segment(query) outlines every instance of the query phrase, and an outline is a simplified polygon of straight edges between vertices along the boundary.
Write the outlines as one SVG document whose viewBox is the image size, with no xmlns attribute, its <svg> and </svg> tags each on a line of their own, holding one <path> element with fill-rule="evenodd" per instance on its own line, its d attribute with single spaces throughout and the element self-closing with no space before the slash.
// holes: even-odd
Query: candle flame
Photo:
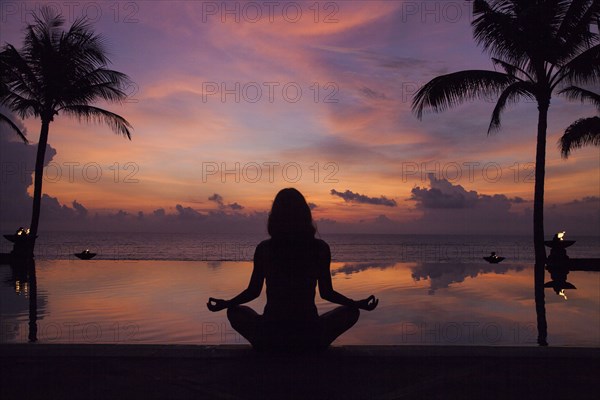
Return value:
<svg viewBox="0 0 600 400">
<path fill-rule="evenodd" d="M 564 291 L 564 289 L 563 289 L 558 293 L 560 297 L 561 296 L 564 297 L 565 301 L 566 300 L 568 299 Z"/>
<path fill-rule="evenodd" d="M 25 229 L 23 228 L 19 228 L 16 233 L 17 236 L 28 235 L 29 235 L 30 231 L 30 229 L 29 228 Z"/>
</svg>

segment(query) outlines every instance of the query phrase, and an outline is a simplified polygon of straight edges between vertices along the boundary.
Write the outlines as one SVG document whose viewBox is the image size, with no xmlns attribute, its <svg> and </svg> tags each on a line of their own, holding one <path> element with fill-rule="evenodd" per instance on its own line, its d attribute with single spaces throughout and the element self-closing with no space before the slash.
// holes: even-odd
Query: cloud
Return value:
<svg viewBox="0 0 600 400">
<path fill-rule="evenodd" d="M 84 218 L 87 216 L 88 212 L 87 208 L 82 205 L 75 200 L 72 203 L 73 208 L 76 212 L 79 217 Z"/>
<path fill-rule="evenodd" d="M 311 210 L 313 210 L 317 208 L 318 207 L 317 204 L 310 202 L 308 202 L 308 205 Z"/>
<path fill-rule="evenodd" d="M 387 98 L 385 94 L 381 92 L 378 92 L 365 86 L 359 89 L 359 90 L 362 94 L 371 99 L 382 99 L 382 100 Z"/>
<path fill-rule="evenodd" d="M 415 187 L 411 191 L 410 201 L 416 201 L 417 208 L 426 209 L 462 209 L 491 206 L 495 206 L 507 210 L 511 203 L 520 204 L 527 202 L 526 200 L 520 197 L 510 198 L 502 194 L 486 195 L 472 190 L 467 192 L 462 185 L 454 185 L 446 179 L 438 179 L 431 172 L 428 176 L 430 188 Z"/>
<path fill-rule="evenodd" d="M 213 201 L 217 203 L 219 206 L 223 206 L 223 197 L 220 195 L 216 193 L 214 194 L 208 198 L 209 201 Z"/>
<path fill-rule="evenodd" d="M 445 234 L 456 232 L 463 234 L 504 234 L 508 233 L 530 235 L 532 231 L 532 211 L 530 207 L 523 208 L 523 204 L 529 203 L 529 200 L 518 197 L 510 198 L 503 194 L 489 195 L 466 189 L 460 185 L 454 185 L 446 179 L 438 179 L 431 173 L 429 177 L 429 188 L 416 187 L 411 190 L 411 196 L 407 200 L 416 202 L 416 209 L 423 214 L 412 222 L 412 233 L 436 233 Z M 600 197 L 588 196 L 581 199 L 559 204 L 546 204 L 545 221 L 546 232 L 565 230 L 581 235 L 597 235 L 597 227 L 600 222 L 598 211 L 600 204 Z M 512 205 L 520 205 L 520 209 L 514 209 Z"/>
<path fill-rule="evenodd" d="M 176 207 L 177 215 L 179 218 L 186 219 L 193 219 L 202 217 L 201 213 L 195 210 L 190 207 L 185 207 L 180 204 L 177 204 Z"/>
<path fill-rule="evenodd" d="M 411 196 L 410 200 L 417 201 L 417 208 L 436 209 L 473 208 L 479 200 L 479 195 L 474 191 L 466 191 L 461 185 L 452 185 L 448 180 L 435 178 L 434 174 L 429 174 L 428 177 L 430 184 L 430 188 L 426 188 L 416 187 L 411 190 Z"/>
<path fill-rule="evenodd" d="M 215 193 L 209 197 L 208 198 L 209 201 L 212 201 L 216 203 L 221 210 L 228 209 L 232 210 L 237 211 L 244 209 L 244 207 L 238 203 L 237 202 L 226 204 L 224 204 L 224 198 L 220 195 L 216 193 Z"/>
<path fill-rule="evenodd" d="M 236 202 L 229 204 L 226 206 L 230 208 L 233 210 L 243 210 L 241 209 L 245 208 Z"/>
<path fill-rule="evenodd" d="M 564 203 L 560 204 L 547 204 L 545 208 L 545 231 L 552 235 L 557 232 L 565 230 L 571 239 L 579 235 L 586 234 L 590 236 L 598 236 L 598 228 L 600 225 L 600 197 L 596 196 L 585 196 L 585 197 Z"/>
<path fill-rule="evenodd" d="M 391 207 L 397 207 L 396 201 L 392 199 L 389 199 L 382 195 L 382 196 L 378 198 L 374 197 L 370 197 L 357 193 L 347 190 L 344 192 L 339 192 L 332 188 L 330 194 L 342 198 L 346 202 L 352 202 L 366 204 L 381 205 Z"/>
<path fill-rule="evenodd" d="M 586 196 L 580 199 L 576 199 L 570 202 L 565 203 L 565 206 L 578 206 L 586 204 L 598 204 L 600 201 L 600 197 L 596 196 Z"/>
<path fill-rule="evenodd" d="M 511 212 L 511 200 L 503 194 L 485 195 L 473 190 L 466 190 L 462 185 L 454 185 L 446 179 L 438 179 L 432 174 L 428 174 L 430 188 L 422 187 L 416 187 L 411 190 L 411 197 L 407 200 L 416 202 L 416 209 L 424 214 L 414 222 L 415 232 L 432 233 L 442 233 L 459 232 L 465 234 L 481 233 L 492 234 L 503 232 L 530 233 L 531 220 L 528 216 L 528 211 L 522 212 Z"/>
<path fill-rule="evenodd" d="M 519 204 L 521 204 L 526 202 L 528 201 L 518 196 L 515 197 L 508 200 L 512 202 L 512 203 Z"/>
</svg>

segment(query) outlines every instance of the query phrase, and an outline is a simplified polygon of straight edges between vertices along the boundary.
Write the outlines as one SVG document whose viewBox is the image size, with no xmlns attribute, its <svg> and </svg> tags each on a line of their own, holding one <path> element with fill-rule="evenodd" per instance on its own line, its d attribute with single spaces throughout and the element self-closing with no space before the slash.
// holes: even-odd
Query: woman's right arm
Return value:
<svg viewBox="0 0 600 400">
<path fill-rule="evenodd" d="M 210 297 L 207 306 L 211 311 L 217 311 L 249 302 L 257 298 L 261 293 L 264 281 L 264 272 L 263 257 L 259 254 L 260 250 L 260 245 L 258 245 L 254 255 L 254 263 L 253 270 L 248 287 L 239 294 L 230 300 L 215 299 L 215 298 Z"/>
<path fill-rule="evenodd" d="M 243 291 L 239 294 L 227 302 L 227 307 L 235 306 L 246 303 L 255 299 L 260 296 L 262 290 L 264 279 L 262 272 L 262 268 L 256 265 L 256 261 L 253 270 L 248 287 Z"/>
</svg>

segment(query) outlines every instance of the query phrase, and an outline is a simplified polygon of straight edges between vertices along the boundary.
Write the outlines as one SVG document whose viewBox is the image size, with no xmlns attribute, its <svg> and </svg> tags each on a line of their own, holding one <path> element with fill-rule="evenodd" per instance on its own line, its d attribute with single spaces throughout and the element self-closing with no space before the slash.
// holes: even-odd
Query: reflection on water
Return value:
<svg viewBox="0 0 600 400">
<path fill-rule="evenodd" d="M 45 313 L 47 295 L 44 292 L 38 293 L 35 263 L 32 259 L 27 262 L 17 263 L 9 265 L 0 265 L 3 270 L 0 274 L 0 279 L 4 285 L 14 290 L 14 292 L 4 290 L 4 286 L 0 292 L 0 322 L 2 322 L 2 336 L 0 340 L 11 341 L 16 340 L 20 334 L 19 327 L 23 324 L 27 324 L 27 341 L 32 342 L 37 341 L 38 318 L 43 317 Z M 11 320 L 20 321 L 17 325 L 4 322 Z"/>
<path fill-rule="evenodd" d="M 228 324 L 224 313 L 211 313 L 206 308 L 207 296 L 230 298 L 247 285 L 252 266 L 250 262 L 123 261 L 98 260 L 94 261 L 45 260 L 37 262 L 37 312 L 31 315 L 37 317 L 37 340 L 46 343 L 149 343 L 232 344 L 245 342 Z M 370 313 L 363 313 L 356 326 L 337 340 L 335 344 L 536 345 L 535 313 L 533 303 L 532 270 L 529 265 L 515 263 L 489 264 L 482 263 L 332 263 L 333 286 L 350 297 L 361 298 L 373 293 L 380 298 L 379 308 Z M 550 340 L 551 345 L 600 346 L 600 275 L 592 272 L 571 272 L 578 289 L 568 293 L 568 302 L 548 292 L 547 303 Z M 25 276 L 5 265 L 0 265 L 0 342 L 28 342 L 30 332 L 31 276 Z M 261 313 L 265 302 L 265 292 L 249 305 Z M 332 309 L 333 305 L 322 301 L 316 296 L 320 313 Z"/>
<path fill-rule="evenodd" d="M 358 262 L 354 263 L 344 263 L 341 267 L 333 268 L 331 272 L 332 276 L 341 273 L 348 275 L 360 272 L 365 270 L 374 268 L 377 269 L 383 269 L 395 266 L 397 264 L 394 262 Z"/>
<path fill-rule="evenodd" d="M 412 272 L 412 276 L 416 281 L 425 280 L 430 280 L 430 288 L 428 292 L 431 295 L 435 294 L 436 290 L 448 288 L 451 284 L 463 282 L 467 277 L 474 278 L 481 274 L 504 274 L 511 270 L 517 272 L 523 271 L 524 267 L 521 265 L 515 265 L 507 263 L 503 264 L 485 264 L 481 263 L 477 264 L 438 264 L 422 263 L 411 268 Z"/>
</svg>

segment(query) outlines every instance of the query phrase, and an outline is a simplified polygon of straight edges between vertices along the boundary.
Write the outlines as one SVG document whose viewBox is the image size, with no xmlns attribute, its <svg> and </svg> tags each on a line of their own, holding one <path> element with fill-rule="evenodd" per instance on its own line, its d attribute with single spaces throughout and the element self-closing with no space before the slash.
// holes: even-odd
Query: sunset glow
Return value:
<svg viewBox="0 0 600 400">
<path fill-rule="evenodd" d="M 88 15 L 106 39 L 114 69 L 128 74 L 133 81 L 129 100 L 121 105 L 100 105 L 125 117 L 134 127 L 131 141 L 113 135 L 107 126 L 90 125 L 59 115 L 50 126 L 49 145 L 56 151 L 45 170 L 44 193 L 58 201 L 54 206 L 72 208 L 75 200 L 89 215 L 116 215 L 121 211 L 131 218 L 174 214 L 187 210 L 201 214 L 220 212 L 236 217 L 268 212 L 273 196 L 283 187 L 296 186 L 314 206 L 313 215 L 322 230 L 411 233 L 463 228 L 473 231 L 488 231 L 499 221 L 497 233 L 530 233 L 537 110 L 534 103 L 521 102 L 505 112 L 500 133 L 486 135 L 494 101 L 473 102 L 440 114 L 426 114 L 421 122 L 410 111 L 412 96 L 420 86 L 437 75 L 465 69 L 493 69 L 492 63 L 472 39 L 469 2 L 435 2 L 430 10 L 424 2 L 395 1 L 309 2 L 250 2 L 139 1 L 83 3 L 61 10 L 68 22 L 81 15 Z M 598 224 L 599 154 L 595 146 L 578 150 L 567 160 L 561 159 L 555 142 L 575 119 L 593 115 L 594 107 L 554 98 L 549 113 L 546 176 L 546 207 L 549 229 L 564 228 L 575 234 L 590 234 Z M 2 41 L 20 48 L 25 24 L 32 21 L 27 12 L 43 4 L 35 2 L 6 2 L 2 9 Z M 25 185 L 32 169 L 3 154 L 3 181 L 32 195 L 32 186 Z M 463 197 L 472 192 L 474 206 L 427 205 L 427 196 L 435 185 Z M 29 203 L 21 214 L 7 211 L 2 217 L 7 226 L 28 224 Z M 32 118 L 23 121 L 31 141 L 37 142 L 41 122 Z M 425 223 L 451 213 L 442 225 L 424 228 Z M 331 190 L 365 196 L 352 199 L 333 194 Z M 61 228 L 62 224 L 48 220 L 40 229 Z M 216 193 L 223 203 L 208 199 Z M 477 225 L 484 216 L 490 220 Z"/>
</svg>

